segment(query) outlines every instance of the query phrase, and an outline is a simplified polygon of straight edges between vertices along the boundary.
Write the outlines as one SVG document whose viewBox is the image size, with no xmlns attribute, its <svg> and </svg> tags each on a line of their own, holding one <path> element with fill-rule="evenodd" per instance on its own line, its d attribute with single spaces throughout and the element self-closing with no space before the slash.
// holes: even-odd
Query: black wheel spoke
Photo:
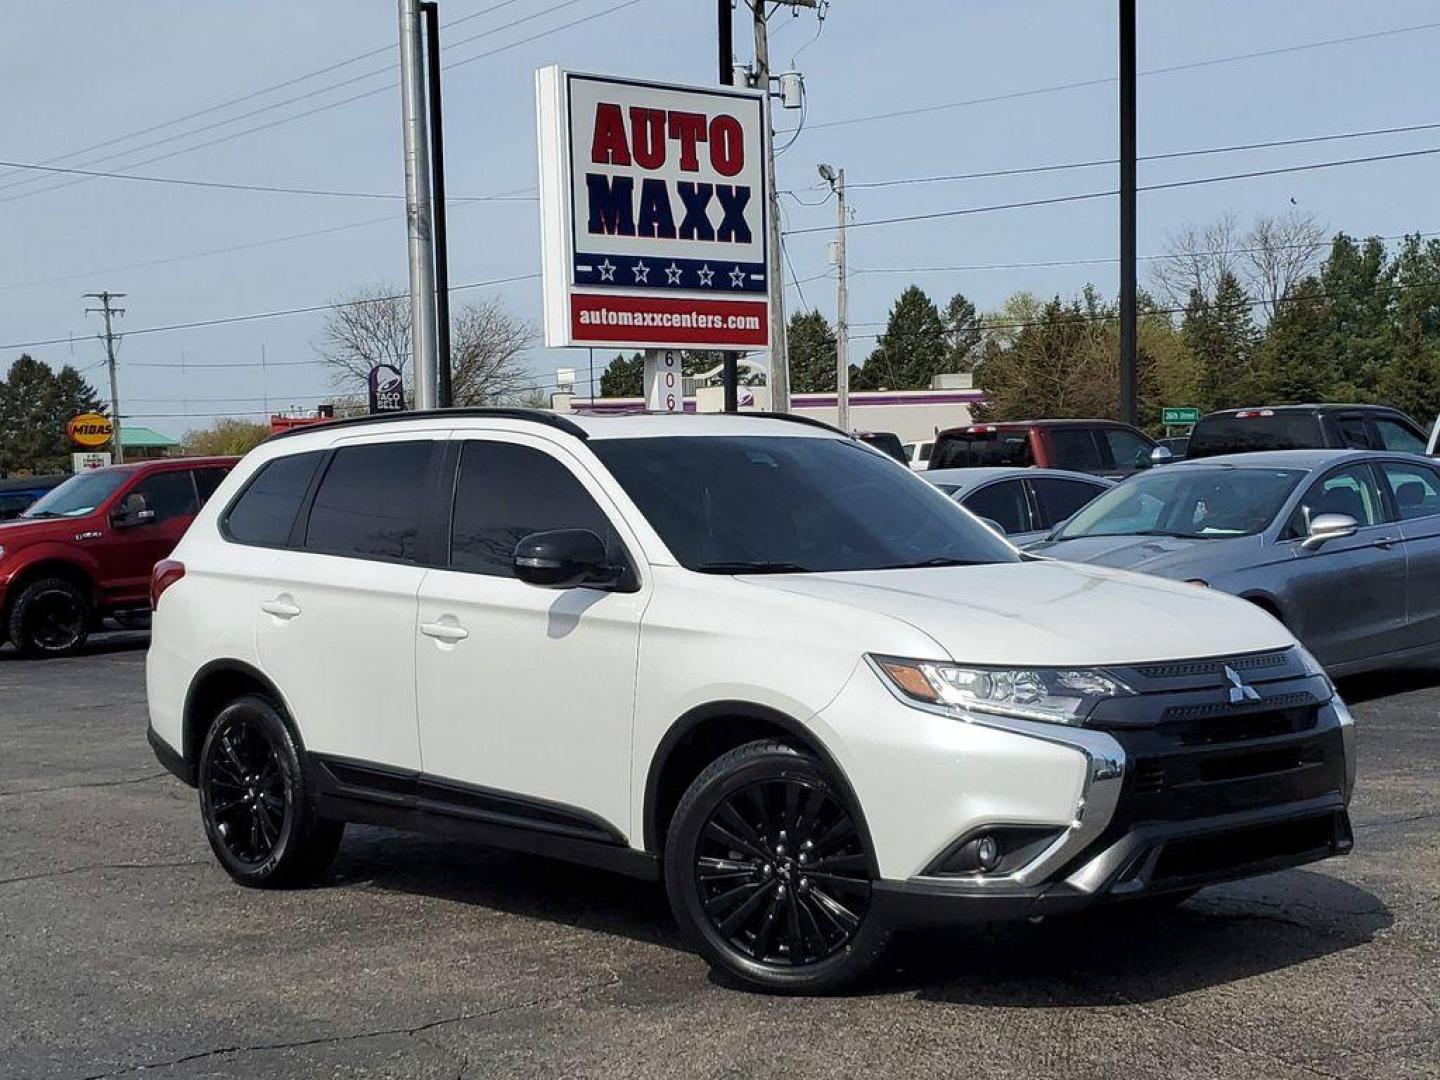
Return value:
<svg viewBox="0 0 1440 1080">
<path fill-rule="evenodd" d="M 852 817 L 830 788 L 813 777 L 788 774 L 747 783 L 720 800 L 701 829 L 693 864 L 694 880 L 706 918 L 717 935 L 750 960 L 787 967 L 816 963 L 841 951 L 860 929 L 870 902 L 869 860 Z"/>
<path fill-rule="evenodd" d="M 271 857 L 285 832 L 290 806 L 279 756 L 264 728 L 245 717 L 232 719 L 208 741 L 208 756 L 203 764 L 204 804 L 216 835 L 235 859 L 251 866 Z"/>
</svg>

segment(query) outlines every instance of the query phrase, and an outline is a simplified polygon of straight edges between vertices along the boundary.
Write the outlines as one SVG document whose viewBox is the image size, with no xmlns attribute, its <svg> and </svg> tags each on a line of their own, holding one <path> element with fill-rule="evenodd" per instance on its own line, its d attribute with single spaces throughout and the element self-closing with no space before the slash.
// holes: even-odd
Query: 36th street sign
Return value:
<svg viewBox="0 0 1440 1080">
<path fill-rule="evenodd" d="M 764 97 L 757 91 L 678 86 L 572 72 L 551 67 L 537 72 L 546 343 L 556 347 L 600 344 L 643 349 L 766 348 L 769 342 Z"/>
<path fill-rule="evenodd" d="M 1176 425 L 1195 424 L 1200 419 L 1200 409 L 1193 407 L 1162 407 L 1162 424 L 1167 425 Z"/>
</svg>

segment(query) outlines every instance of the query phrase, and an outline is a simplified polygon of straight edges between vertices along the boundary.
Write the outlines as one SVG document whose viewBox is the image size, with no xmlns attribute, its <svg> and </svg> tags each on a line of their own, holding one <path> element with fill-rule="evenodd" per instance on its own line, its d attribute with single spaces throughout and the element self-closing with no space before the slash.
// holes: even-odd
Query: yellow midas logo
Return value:
<svg viewBox="0 0 1440 1080">
<path fill-rule="evenodd" d="M 114 426 L 111 420 L 97 413 L 77 415 L 67 423 L 67 436 L 71 442 L 78 446 L 90 448 L 102 446 L 110 442 L 114 435 Z"/>
</svg>

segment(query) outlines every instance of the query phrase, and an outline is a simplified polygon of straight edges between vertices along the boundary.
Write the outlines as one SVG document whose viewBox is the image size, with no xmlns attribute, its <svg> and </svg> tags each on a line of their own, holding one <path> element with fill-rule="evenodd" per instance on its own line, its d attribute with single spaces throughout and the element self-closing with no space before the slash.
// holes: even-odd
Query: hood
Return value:
<svg viewBox="0 0 1440 1080">
<path fill-rule="evenodd" d="M 1247 602 L 1207 588 L 1088 565 L 1040 560 L 983 566 L 744 577 L 747 584 L 884 613 L 927 634 L 956 661 L 1000 665 L 1111 665 L 1220 656 L 1290 646 L 1294 640 L 1279 622 Z"/>
<path fill-rule="evenodd" d="M 1232 558 L 1250 547 L 1259 552 L 1260 536 L 1202 539 L 1156 536 L 1116 535 L 1112 536 L 1090 536 L 1061 541 L 1044 541 L 1027 547 L 1027 552 L 1055 559 L 1130 570 L 1183 580 L 1193 576 L 1197 567 L 1211 562 L 1217 557 Z"/>
<path fill-rule="evenodd" d="M 0 546 L 13 548 L 19 545 L 54 539 L 74 540 L 77 527 L 82 528 L 89 519 L 85 518 L 58 518 L 16 519 L 0 522 Z"/>
</svg>

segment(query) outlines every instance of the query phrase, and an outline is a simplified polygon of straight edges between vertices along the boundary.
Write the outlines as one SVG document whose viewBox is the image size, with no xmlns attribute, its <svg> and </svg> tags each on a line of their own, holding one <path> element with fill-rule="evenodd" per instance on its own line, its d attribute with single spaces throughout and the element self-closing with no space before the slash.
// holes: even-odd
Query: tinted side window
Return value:
<svg viewBox="0 0 1440 1080">
<path fill-rule="evenodd" d="M 335 453 L 318 487 L 310 514 L 304 545 L 308 550 L 348 556 L 410 562 L 417 561 L 420 523 L 433 447 L 439 444 L 428 441 L 373 443 L 342 448 Z"/>
<path fill-rule="evenodd" d="M 194 470 L 194 475 L 201 506 L 205 505 L 228 473 L 228 470 L 221 468 L 203 468 Z"/>
<path fill-rule="evenodd" d="M 1423 466 L 1393 463 L 1383 463 L 1381 468 L 1394 499 L 1401 520 L 1432 516 L 1440 512 L 1440 477 L 1432 470 Z"/>
<path fill-rule="evenodd" d="M 1287 529 L 1287 535 L 1304 536 L 1308 534 L 1310 521 L 1322 514 L 1341 514 L 1351 517 L 1362 527 L 1380 524 L 1384 519 L 1380 494 L 1368 465 L 1354 465 L 1335 471 L 1314 484 L 1305 495 Z"/>
<path fill-rule="evenodd" d="M 453 569 L 503 577 L 513 577 L 513 553 L 517 542 L 530 533 L 565 528 L 584 528 L 596 532 L 604 541 L 613 561 L 620 556 L 620 544 L 607 517 L 572 473 L 551 455 L 530 447 L 507 443 L 474 440 L 463 443 L 455 491 L 451 535 L 450 565 Z"/>
<path fill-rule="evenodd" d="M 1364 416 L 1337 416 L 1330 420 L 1335 437 L 1335 445 L 1347 448 L 1368 449 L 1372 448 L 1369 432 Z"/>
<path fill-rule="evenodd" d="M 963 499 L 962 504 L 975 515 L 997 522 L 1009 535 L 1031 531 L 1030 518 L 1027 501 L 1022 483 L 1017 479 L 992 484 Z"/>
<path fill-rule="evenodd" d="M 1257 414 L 1244 416 L 1222 414 L 1203 418 L 1192 431 L 1187 448 L 1187 459 L 1216 455 L 1266 450 L 1311 448 L 1325 446 L 1317 417 L 1312 414 L 1288 412 L 1266 416 Z"/>
<path fill-rule="evenodd" d="M 1036 527 L 1051 528 L 1070 517 L 1107 488 L 1097 484 L 1088 484 L 1082 481 L 1047 477 L 1033 477 L 1030 481 L 1036 492 L 1042 520 Z"/>
<path fill-rule="evenodd" d="M 1410 453 L 1424 453 L 1426 446 L 1426 440 L 1420 437 L 1406 425 L 1390 418 L 1376 418 L 1372 421 L 1376 437 L 1385 450 Z"/>
<path fill-rule="evenodd" d="M 148 509 L 154 513 L 151 524 L 183 516 L 194 515 L 198 510 L 195 487 L 190 472 L 186 470 L 157 473 L 143 480 L 133 489 L 123 497 L 121 505 L 127 509 Z"/>
<path fill-rule="evenodd" d="M 264 546 L 279 546 L 287 543 L 298 511 L 317 467 L 324 454 L 319 451 L 275 459 L 263 466 L 226 513 L 222 526 L 227 536 L 236 542 Z"/>
<path fill-rule="evenodd" d="M 934 469 L 985 466 L 1028 466 L 1034 464 L 1028 433 L 1011 431 L 993 434 L 942 436 L 934 444 L 929 461 L 929 467 Z"/>
<path fill-rule="evenodd" d="M 1098 470 L 1104 468 L 1092 432 L 1086 429 L 1061 429 L 1048 430 L 1045 435 L 1048 440 L 1052 458 L 1050 465 L 1056 468 L 1080 471 Z M 1124 464 L 1117 460 L 1117 465 L 1123 468 Z"/>
<path fill-rule="evenodd" d="M 1115 468 L 1129 470 L 1148 466 L 1152 444 L 1135 433 L 1122 428 L 1104 428 L 1103 436 L 1108 445 Z"/>
</svg>

